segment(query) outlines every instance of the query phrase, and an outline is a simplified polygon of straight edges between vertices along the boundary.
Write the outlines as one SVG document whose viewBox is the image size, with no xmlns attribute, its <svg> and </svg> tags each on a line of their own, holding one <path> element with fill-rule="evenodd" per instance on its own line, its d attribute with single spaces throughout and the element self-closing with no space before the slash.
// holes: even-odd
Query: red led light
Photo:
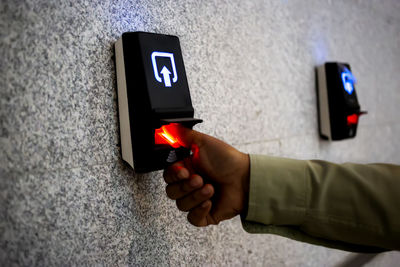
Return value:
<svg viewBox="0 0 400 267">
<path fill-rule="evenodd" d="M 171 134 L 171 128 L 173 127 L 177 127 L 173 124 L 168 124 L 170 125 L 165 125 L 155 130 L 155 144 L 168 144 L 174 148 L 177 148 L 181 146 L 179 143 L 177 138 Z"/>
<path fill-rule="evenodd" d="M 348 115 L 347 118 L 347 124 L 349 125 L 353 125 L 358 123 L 358 121 L 359 115 L 357 114 L 351 114 L 353 115 Z"/>
</svg>

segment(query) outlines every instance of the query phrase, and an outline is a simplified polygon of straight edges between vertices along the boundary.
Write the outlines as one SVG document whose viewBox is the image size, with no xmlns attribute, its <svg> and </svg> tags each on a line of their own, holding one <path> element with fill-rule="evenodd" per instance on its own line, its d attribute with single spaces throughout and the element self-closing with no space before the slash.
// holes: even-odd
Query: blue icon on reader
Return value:
<svg viewBox="0 0 400 267">
<path fill-rule="evenodd" d="M 356 81 L 356 80 L 352 74 L 349 69 L 345 68 L 344 67 L 344 71 L 341 74 L 341 76 L 344 88 L 347 93 L 351 95 L 354 90 L 354 84 Z"/>
<path fill-rule="evenodd" d="M 151 55 L 152 64 L 153 66 L 154 76 L 157 81 L 161 83 L 164 83 L 165 87 L 171 87 L 171 79 L 170 75 L 172 74 L 172 81 L 173 83 L 177 82 L 178 78 L 175 65 L 174 56 L 172 53 L 154 51 Z M 162 66 L 161 71 L 159 71 L 159 69 L 157 65 L 157 58 L 168 58 L 170 61 L 172 72 L 168 68 L 167 66 L 161 64 Z"/>
</svg>

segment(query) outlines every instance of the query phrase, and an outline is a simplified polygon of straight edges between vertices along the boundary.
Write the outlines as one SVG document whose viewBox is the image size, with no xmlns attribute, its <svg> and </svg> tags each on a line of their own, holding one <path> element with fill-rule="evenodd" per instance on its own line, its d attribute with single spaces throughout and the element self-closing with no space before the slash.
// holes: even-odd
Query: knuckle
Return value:
<svg viewBox="0 0 400 267">
<path fill-rule="evenodd" d="M 178 209 L 178 210 L 182 211 L 186 211 L 186 210 L 185 206 L 184 206 L 182 201 L 178 200 L 176 201 L 176 205 Z"/>
<path fill-rule="evenodd" d="M 197 190 L 194 194 L 191 195 L 191 200 L 194 202 L 198 202 L 206 198 L 205 197 L 205 196 L 202 195 L 200 191 L 201 190 Z"/>
<path fill-rule="evenodd" d="M 213 225 L 220 225 L 218 224 L 222 221 L 221 220 L 213 218 L 212 221 L 211 219 L 209 223 Z"/>
<path fill-rule="evenodd" d="M 192 224 L 193 225 L 195 225 L 195 221 L 194 220 L 191 211 L 187 216 L 187 218 L 188 222 Z"/>
<path fill-rule="evenodd" d="M 187 218 L 189 223 L 193 225 L 193 226 L 200 227 L 200 223 L 193 218 L 192 216 L 188 216 Z"/>
<path fill-rule="evenodd" d="M 173 183 L 175 181 L 180 180 L 177 177 L 177 166 L 176 166 L 173 165 L 168 167 L 164 170 L 163 175 L 164 179 L 166 183 Z"/>
<path fill-rule="evenodd" d="M 166 190 L 166 194 L 170 199 L 174 199 L 173 196 L 172 192 L 171 191 L 171 187 L 170 186 L 166 186 L 165 192 Z"/>
<path fill-rule="evenodd" d="M 179 187 L 181 192 L 186 193 L 190 192 L 188 184 L 188 181 L 183 181 L 185 182 L 181 182 L 180 187 Z"/>
<path fill-rule="evenodd" d="M 197 193 L 196 191 L 195 193 L 190 195 L 190 200 L 192 203 L 196 203 L 198 201 L 197 198 L 198 200 Z"/>
<path fill-rule="evenodd" d="M 174 180 L 172 175 L 170 173 L 166 173 L 162 176 L 164 177 L 164 181 L 168 184 L 172 182 L 174 181 L 172 180 Z"/>
<path fill-rule="evenodd" d="M 178 178 L 177 176 L 180 170 L 184 168 L 183 167 L 179 165 L 175 165 L 171 166 L 171 173 L 175 174 L 173 175 L 176 176 Z"/>
</svg>

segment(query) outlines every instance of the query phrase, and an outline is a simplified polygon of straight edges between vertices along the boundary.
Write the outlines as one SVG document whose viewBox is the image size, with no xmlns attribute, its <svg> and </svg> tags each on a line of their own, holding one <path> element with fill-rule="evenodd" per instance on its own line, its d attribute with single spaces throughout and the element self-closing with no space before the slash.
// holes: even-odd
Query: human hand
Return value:
<svg viewBox="0 0 400 267">
<path fill-rule="evenodd" d="M 168 167 L 164 172 L 164 178 L 167 184 L 166 191 L 168 197 L 176 201 L 177 206 L 179 210 L 189 212 L 187 217 L 189 222 L 196 226 L 206 226 L 212 224 L 217 224 L 222 221 L 229 219 L 243 212 L 247 205 L 249 181 L 249 156 L 237 150 L 231 146 L 215 138 L 202 133 L 179 126 L 174 131 L 173 135 L 177 137 L 180 144 L 192 150 L 192 155 L 184 160 L 176 163 Z"/>
</svg>

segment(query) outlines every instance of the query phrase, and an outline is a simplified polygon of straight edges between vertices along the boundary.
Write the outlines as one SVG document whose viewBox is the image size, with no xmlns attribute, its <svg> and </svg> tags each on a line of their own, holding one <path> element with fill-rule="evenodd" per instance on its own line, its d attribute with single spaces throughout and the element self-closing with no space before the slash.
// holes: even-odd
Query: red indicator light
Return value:
<svg viewBox="0 0 400 267">
<path fill-rule="evenodd" d="M 181 145 L 179 143 L 177 138 L 172 135 L 170 129 L 173 127 L 177 127 L 173 124 L 168 124 L 170 125 L 165 125 L 155 130 L 155 144 L 167 144 L 171 145 L 174 148 L 179 148 Z"/>
<path fill-rule="evenodd" d="M 350 125 L 348 126 L 353 125 L 358 123 L 359 114 L 351 114 L 353 115 L 348 115 L 347 118 L 347 124 Z"/>
</svg>

